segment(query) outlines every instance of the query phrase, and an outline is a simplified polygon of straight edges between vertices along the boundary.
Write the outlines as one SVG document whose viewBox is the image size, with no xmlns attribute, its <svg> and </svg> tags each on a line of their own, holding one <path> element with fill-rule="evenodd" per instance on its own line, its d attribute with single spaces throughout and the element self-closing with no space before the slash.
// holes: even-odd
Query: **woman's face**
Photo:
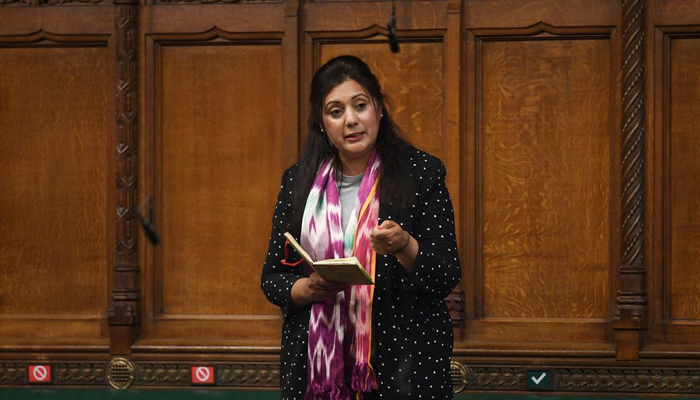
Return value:
<svg viewBox="0 0 700 400">
<path fill-rule="evenodd" d="M 381 110 L 375 109 L 375 102 L 361 85 L 354 80 L 348 79 L 331 90 L 325 98 L 323 104 L 323 127 L 331 142 L 338 150 L 344 173 L 350 175 L 358 175 L 364 172 L 369 155 L 374 147 L 377 139 L 380 114 Z"/>
</svg>

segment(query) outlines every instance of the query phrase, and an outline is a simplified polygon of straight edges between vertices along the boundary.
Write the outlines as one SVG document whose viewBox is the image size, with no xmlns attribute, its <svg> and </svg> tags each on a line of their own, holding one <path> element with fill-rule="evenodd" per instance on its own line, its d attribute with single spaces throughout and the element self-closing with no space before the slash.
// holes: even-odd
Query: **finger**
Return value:
<svg viewBox="0 0 700 400">
<path fill-rule="evenodd" d="M 384 230 L 391 229 L 398 225 L 397 223 L 391 220 L 384 220 L 380 225 L 379 227 L 383 228 L 381 229 Z"/>
<path fill-rule="evenodd" d="M 388 229 L 380 229 L 382 230 L 377 229 L 377 231 L 372 235 L 370 235 L 370 240 L 374 240 L 376 242 L 382 242 L 386 241 L 386 239 L 392 235 L 392 231 Z"/>
<path fill-rule="evenodd" d="M 371 243 L 371 244 L 373 251 L 374 251 L 379 254 L 387 254 L 386 248 L 387 247 L 382 244 L 377 242 L 373 243 Z"/>
<path fill-rule="evenodd" d="M 375 226 L 377 227 L 372 228 L 370 232 L 370 240 L 371 240 L 381 234 L 381 231 L 384 229 L 380 226 Z"/>
<path fill-rule="evenodd" d="M 327 280 L 319 276 L 318 285 L 323 288 L 326 289 L 332 289 L 338 287 L 342 287 L 343 283 L 335 281 L 329 280 Z"/>
<path fill-rule="evenodd" d="M 310 279 L 310 284 L 315 290 L 332 292 L 336 292 L 344 289 L 344 288 L 348 286 L 344 283 L 335 281 L 327 280 L 322 277 L 317 273 L 313 273 L 314 277 L 313 279 Z"/>
<path fill-rule="evenodd" d="M 381 254 L 381 250 L 383 246 L 382 243 L 384 242 L 378 239 L 380 238 L 370 238 L 370 244 L 373 250 Z"/>
</svg>

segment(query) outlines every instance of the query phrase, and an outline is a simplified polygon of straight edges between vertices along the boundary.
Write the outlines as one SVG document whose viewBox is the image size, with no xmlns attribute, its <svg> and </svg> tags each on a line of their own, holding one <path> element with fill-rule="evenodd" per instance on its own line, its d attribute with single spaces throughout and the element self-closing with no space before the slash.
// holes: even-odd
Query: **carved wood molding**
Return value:
<svg viewBox="0 0 700 400">
<path fill-rule="evenodd" d="M 0 6 L 11 4 L 15 5 L 30 6 L 53 6 L 68 5 L 72 3 L 77 3 L 80 5 L 93 5 L 106 4 L 106 0 L 0 0 Z"/>
<path fill-rule="evenodd" d="M 28 380 L 28 373 L 26 364 L 16 363 L 0 363 L 0 385 L 24 385 Z"/>
<path fill-rule="evenodd" d="M 59 363 L 51 363 L 51 371 L 52 383 L 55 385 L 74 385 L 97 386 L 106 384 L 105 375 L 105 363 L 97 362 L 71 362 L 69 363 L 61 362 Z M 26 385 L 28 382 L 28 369 L 29 363 L 0 363 L 0 385 Z"/>
<path fill-rule="evenodd" d="M 138 253 L 138 229 L 134 210 L 137 206 L 138 144 L 138 66 L 137 62 L 138 44 L 138 0 L 115 0 L 116 49 L 117 75 L 116 89 L 117 99 L 116 128 L 116 178 L 117 194 L 116 223 L 117 227 L 115 276 L 109 313 L 109 325 L 138 325 L 140 316 L 140 299 Z"/>
<path fill-rule="evenodd" d="M 619 270 L 619 286 L 614 323 L 615 329 L 630 330 L 637 330 L 646 328 L 647 299 L 643 253 L 643 182 L 644 96 L 644 12 L 645 0 L 624 0 L 622 4 L 623 10 L 622 55 L 622 144 L 621 150 L 622 180 L 621 198 L 622 202 L 621 215 L 622 255 Z"/>
<path fill-rule="evenodd" d="M 232 387 L 279 387 L 280 381 L 279 363 L 211 363 L 215 369 L 215 386 Z M 202 363 L 146 363 L 134 363 L 136 377 L 135 384 L 141 386 L 191 386 L 191 367 Z M 106 386 L 106 363 L 90 362 L 60 362 L 50 363 L 52 372 L 52 380 L 54 385 L 89 386 Z M 28 381 L 28 368 L 30 363 L 0 363 L 0 385 L 26 385 Z"/>
<path fill-rule="evenodd" d="M 268 363 L 264 364 L 231 364 L 221 365 L 217 371 L 217 381 L 220 385 L 229 386 L 251 386 L 278 387 L 280 383 L 280 376 L 279 365 L 276 363 L 271 364 Z"/>
<path fill-rule="evenodd" d="M 499 28 L 492 28 L 470 29 L 469 33 L 479 40 L 483 41 L 526 38 L 530 40 L 550 40 L 560 38 L 569 39 L 602 39 L 609 40 L 614 30 L 614 27 L 602 26 L 597 26 L 565 27 L 553 25 L 540 21 L 529 26 L 521 27 Z"/>
<path fill-rule="evenodd" d="M 190 365 L 178 363 L 135 363 L 136 373 L 136 385 L 190 385 Z"/>
<path fill-rule="evenodd" d="M 536 370 L 548 371 L 551 375 L 551 386 L 548 390 L 559 392 L 607 392 L 630 393 L 660 393 L 673 394 L 696 393 L 700 392 L 700 369 L 648 368 L 609 368 L 603 367 L 581 368 L 551 368 L 537 365 Z M 491 390 L 498 391 L 527 390 L 527 371 L 536 367 L 470 366 L 467 370 L 467 383 L 466 390 Z"/>
<path fill-rule="evenodd" d="M 225 4 L 242 3 L 282 3 L 278 0 L 155 0 L 155 4 L 180 4 L 184 3 L 189 4 L 204 4 L 221 3 Z"/>
<path fill-rule="evenodd" d="M 531 368 L 550 373 L 551 386 L 548 390 L 561 393 L 575 392 L 640 393 L 685 394 L 700 392 L 700 368 L 621 368 L 594 366 L 585 368 L 569 367 L 487 365 L 483 366 L 455 363 L 466 367 L 466 391 L 527 391 L 527 373 Z M 212 363 L 215 369 L 215 387 L 249 387 L 272 388 L 279 386 L 279 365 L 275 362 L 259 363 Z M 135 363 L 136 386 L 191 387 L 191 367 L 205 363 L 143 363 Z M 106 386 L 105 369 L 107 363 L 91 362 L 60 362 L 51 364 L 54 385 L 79 386 Z M 21 386 L 28 384 L 28 362 L 0 362 L 0 385 Z"/>
<path fill-rule="evenodd" d="M 213 364 L 215 369 L 215 386 L 241 386 L 264 387 L 278 387 L 280 383 L 279 363 L 236 363 L 234 364 Z M 191 367 L 195 364 L 173 363 L 136 363 L 136 385 L 149 386 L 191 386 Z"/>
<path fill-rule="evenodd" d="M 59 363 L 57 364 L 53 364 L 53 378 L 55 384 L 76 385 L 102 385 L 106 384 L 105 375 L 105 363 Z"/>
<path fill-rule="evenodd" d="M 586 369 L 571 368 L 567 369 L 555 369 L 553 373 L 556 390 L 575 391 L 618 392 L 651 393 L 697 393 L 700 389 L 700 371 L 688 369 L 646 369 L 632 368 L 628 369 L 610 368 Z"/>
<path fill-rule="evenodd" d="M 32 47 L 50 46 L 71 47 L 108 47 L 109 35 L 89 34 L 71 35 L 55 33 L 42 29 L 31 33 L 18 35 L 3 35 L 0 39 L 0 46 L 5 47 L 21 47 L 25 48 Z"/>
<path fill-rule="evenodd" d="M 331 3 L 348 2 L 361 3 L 366 2 L 377 1 L 375 0 L 309 0 L 309 2 L 318 3 Z M 380 0 L 382 1 L 389 2 L 389 0 Z"/>
<path fill-rule="evenodd" d="M 525 368 L 521 367 L 485 366 L 475 366 L 473 367 L 467 367 L 467 389 L 474 390 L 500 390 L 504 391 L 521 390 L 526 390 L 526 378 L 527 374 Z"/>
</svg>

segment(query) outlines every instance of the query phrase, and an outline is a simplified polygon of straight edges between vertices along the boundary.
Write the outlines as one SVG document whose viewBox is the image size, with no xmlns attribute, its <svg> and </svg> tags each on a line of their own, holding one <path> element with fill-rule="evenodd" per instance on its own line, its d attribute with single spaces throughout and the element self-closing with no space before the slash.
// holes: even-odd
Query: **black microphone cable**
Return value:
<svg viewBox="0 0 700 400">
<path fill-rule="evenodd" d="M 146 235 L 149 240 L 153 245 L 157 245 L 160 240 L 159 236 L 156 231 L 154 225 L 154 215 L 153 200 L 151 196 L 148 196 L 143 202 L 136 207 L 135 213 Z M 146 218 L 142 217 L 141 210 L 146 204 L 148 207 L 147 214 Z"/>
<path fill-rule="evenodd" d="M 390 48 L 392 53 L 398 53 L 400 50 L 399 44 L 396 35 L 396 19 L 395 2 L 392 0 L 392 9 L 391 16 L 387 24 L 388 37 Z"/>
</svg>

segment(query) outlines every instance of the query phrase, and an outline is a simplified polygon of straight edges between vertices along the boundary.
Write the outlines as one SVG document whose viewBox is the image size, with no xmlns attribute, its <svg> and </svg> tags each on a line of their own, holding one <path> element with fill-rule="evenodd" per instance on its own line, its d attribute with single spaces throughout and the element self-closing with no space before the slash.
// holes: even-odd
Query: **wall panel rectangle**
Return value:
<svg viewBox="0 0 700 400">
<path fill-rule="evenodd" d="M 648 179 L 654 191 L 653 203 L 646 210 L 652 217 L 653 225 L 647 236 L 653 238 L 648 250 L 653 256 L 653 280 L 650 286 L 653 293 L 651 301 L 653 316 L 644 351 L 644 357 L 660 358 L 672 353 L 682 358 L 696 357 L 700 334 L 700 314 L 698 290 L 700 278 L 697 267 L 698 253 L 696 239 L 700 233 L 700 225 L 697 180 L 700 164 L 697 159 L 700 144 L 697 134 L 700 130 L 696 116 L 700 111 L 700 74 L 699 69 L 700 25 L 686 25 L 691 20 L 700 22 L 700 11 L 692 1 L 677 0 L 669 2 L 653 2 L 653 18 L 650 22 L 654 35 L 649 47 L 653 53 L 652 87 L 647 89 L 655 99 L 653 116 L 654 130 L 647 143 L 654 150 L 652 156 L 654 168 Z"/>
<path fill-rule="evenodd" d="M 270 216 L 279 187 L 279 176 L 286 166 L 286 135 L 292 133 L 283 126 L 280 110 L 284 107 L 282 49 L 278 39 L 186 44 L 156 43 L 155 106 L 157 117 L 155 138 L 157 195 L 162 241 L 157 251 L 150 282 L 146 285 L 148 296 L 143 338 L 191 338 L 205 335 L 210 338 L 229 339 L 278 339 L 280 320 L 279 309 L 267 302 L 259 288 L 262 257 L 266 251 Z"/>
<path fill-rule="evenodd" d="M 483 317 L 542 318 L 603 318 L 608 315 L 610 291 L 609 223 L 610 151 L 610 45 L 604 40 L 544 40 L 540 41 L 496 41 L 482 43 L 482 83 L 480 149 L 481 153 L 481 215 L 482 237 Z"/>
<path fill-rule="evenodd" d="M 700 171 L 700 121 L 698 117 L 700 111 L 700 36 L 689 38 L 672 39 L 670 45 L 670 118 L 668 174 L 670 189 L 667 193 L 670 218 L 668 220 L 670 234 L 667 238 L 670 242 L 668 257 L 668 288 L 670 292 L 669 319 L 700 322 L 700 271 L 697 267 L 697 262 L 700 258 L 698 242 L 700 235 L 700 187 L 697 182 Z"/>
<path fill-rule="evenodd" d="M 466 60 L 465 126 L 463 154 L 466 178 L 475 182 L 465 188 L 467 195 L 464 222 L 467 227 L 466 249 L 475 258 L 467 258 L 467 314 L 473 318 L 467 324 L 465 343 L 457 345 L 457 354 L 471 354 L 479 348 L 486 351 L 497 343 L 511 349 L 541 349 L 544 342 L 548 349 L 557 348 L 590 352 L 595 348 L 609 355 L 612 348 L 611 323 L 614 303 L 615 271 L 617 264 L 616 209 L 619 193 L 616 165 L 619 135 L 615 130 L 618 64 L 614 59 L 616 38 L 610 26 L 567 26 L 578 22 L 562 17 L 561 11 L 550 2 L 543 2 L 539 13 L 527 13 L 528 17 L 540 16 L 528 24 L 520 12 L 532 5 L 513 1 L 512 20 L 500 15 L 506 25 L 498 29 L 479 29 L 484 24 L 501 26 L 485 8 L 477 19 L 467 21 L 476 25 L 467 33 Z M 581 5 L 576 2 L 565 2 L 571 13 Z"/>
<path fill-rule="evenodd" d="M 0 317 L 0 337 L 77 339 L 103 337 L 109 295 L 108 286 L 111 262 L 108 237 L 113 215 L 108 210 L 111 180 L 110 152 L 111 115 L 103 111 L 113 105 L 106 45 L 100 42 L 91 47 L 51 47 L 35 46 L 0 48 L 0 158 L 3 164 L 0 180 Z"/>
</svg>

